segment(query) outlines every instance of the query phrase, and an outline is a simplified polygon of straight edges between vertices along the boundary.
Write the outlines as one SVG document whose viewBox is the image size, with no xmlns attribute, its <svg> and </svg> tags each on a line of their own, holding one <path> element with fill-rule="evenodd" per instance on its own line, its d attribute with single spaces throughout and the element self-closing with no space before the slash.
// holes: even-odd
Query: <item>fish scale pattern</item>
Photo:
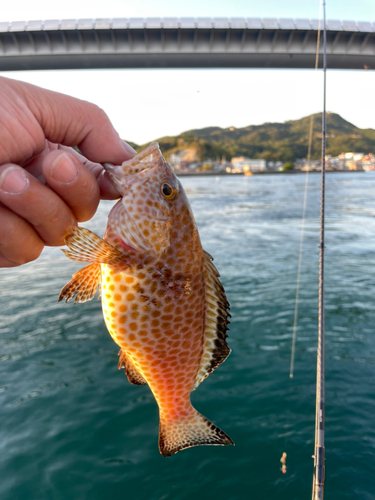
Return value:
<svg viewBox="0 0 375 500">
<path fill-rule="evenodd" d="M 167 264 L 168 259 L 173 258 L 173 249 L 170 249 L 156 267 L 148 266 L 121 272 L 107 265 L 102 265 L 102 302 L 105 321 L 112 338 L 123 350 L 150 387 L 159 405 L 161 416 L 180 418 L 185 415 L 191 405 L 189 395 L 193 387 L 203 351 L 205 307 L 205 283 L 202 265 L 186 262 L 184 267 L 189 269 L 189 273 L 174 273 Z"/>
<path fill-rule="evenodd" d="M 233 443 L 227 435 L 195 410 L 191 404 L 190 394 L 202 380 L 226 359 L 230 351 L 226 343 L 229 306 L 216 269 L 202 247 L 194 218 L 183 188 L 162 156 L 157 144 L 151 144 L 146 150 L 121 166 L 104 165 L 122 196 L 110 212 L 104 240 L 84 229 L 73 229 L 66 239 L 69 250 L 64 253 L 73 260 L 87 261 L 89 257 L 93 263 L 74 275 L 72 281 L 65 286 L 59 297 L 71 300 L 75 295 L 83 301 L 92 298 L 95 289 L 94 274 L 100 280 L 103 315 L 108 331 L 120 349 L 119 368 L 124 368 L 130 382 L 139 385 L 147 383 L 154 395 L 160 411 L 159 450 L 165 457 L 189 447 L 202 444 L 226 445 Z M 92 270 L 99 266 L 100 273 Z M 81 288 L 89 291 L 82 294 Z"/>
</svg>

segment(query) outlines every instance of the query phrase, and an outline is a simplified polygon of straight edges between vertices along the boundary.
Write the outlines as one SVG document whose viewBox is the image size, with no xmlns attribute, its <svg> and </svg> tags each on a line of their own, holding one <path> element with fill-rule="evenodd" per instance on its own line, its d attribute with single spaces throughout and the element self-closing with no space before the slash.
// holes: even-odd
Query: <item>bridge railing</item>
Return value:
<svg viewBox="0 0 375 500">
<path fill-rule="evenodd" d="M 319 26 L 319 20 L 315 19 L 239 18 L 174 18 L 128 18 L 84 19 L 42 20 L 7 22 L 0 22 L 0 33 L 13 32 L 24 32 L 67 30 L 139 29 L 247 29 L 252 30 L 256 29 L 305 30 L 317 30 Z M 327 20 L 327 31 L 367 32 L 371 33 L 375 32 L 375 23 L 367 22 Z"/>
</svg>

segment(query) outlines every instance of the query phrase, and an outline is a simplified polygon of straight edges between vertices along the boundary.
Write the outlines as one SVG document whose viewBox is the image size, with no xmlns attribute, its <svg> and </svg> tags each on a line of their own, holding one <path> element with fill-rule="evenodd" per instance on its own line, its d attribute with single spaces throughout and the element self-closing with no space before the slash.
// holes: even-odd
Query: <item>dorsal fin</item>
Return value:
<svg viewBox="0 0 375 500">
<path fill-rule="evenodd" d="M 148 383 L 142 376 L 136 368 L 123 349 L 119 350 L 119 357 L 118 368 L 120 369 L 124 368 L 129 382 L 135 385 L 144 385 Z"/>
<path fill-rule="evenodd" d="M 84 267 L 74 274 L 71 279 L 62 289 L 59 296 L 58 301 L 65 299 L 66 303 L 70 301 L 75 297 L 75 303 L 82 303 L 92 299 L 95 295 L 97 289 L 101 282 L 101 264 L 95 263 Z"/>
<path fill-rule="evenodd" d="M 226 298 L 225 291 L 219 279 L 219 274 L 216 268 L 212 262 L 213 258 L 208 253 L 204 251 L 204 260 L 206 284 L 206 312 L 205 335 L 202 358 L 198 370 L 194 386 L 194 389 L 228 357 L 231 351 L 228 346 L 226 340 L 227 336 L 226 331 L 228 330 L 229 304 Z"/>
</svg>

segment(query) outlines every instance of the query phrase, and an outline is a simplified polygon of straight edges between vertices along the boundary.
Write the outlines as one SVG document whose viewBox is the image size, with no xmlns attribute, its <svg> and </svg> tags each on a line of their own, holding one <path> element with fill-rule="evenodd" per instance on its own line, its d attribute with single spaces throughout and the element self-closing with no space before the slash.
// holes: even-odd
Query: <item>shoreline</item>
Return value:
<svg viewBox="0 0 375 500">
<path fill-rule="evenodd" d="M 214 172 L 213 172 L 174 172 L 177 177 L 184 177 L 215 176 L 245 176 L 245 174 L 241 172 L 241 173 Z M 250 176 L 246 176 L 247 177 L 250 177 L 258 175 L 270 175 L 274 174 L 278 175 L 283 174 L 291 175 L 296 174 L 321 174 L 321 171 L 263 171 L 261 172 L 255 172 Z M 361 173 L 366 172 L 365 170 L 326 170 L 326 173 Z"/>
</svg>

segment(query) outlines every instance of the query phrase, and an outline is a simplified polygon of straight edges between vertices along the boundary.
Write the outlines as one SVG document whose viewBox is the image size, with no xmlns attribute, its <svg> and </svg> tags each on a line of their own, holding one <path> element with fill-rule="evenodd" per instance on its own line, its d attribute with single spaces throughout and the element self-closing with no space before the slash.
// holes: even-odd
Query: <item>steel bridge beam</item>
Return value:
<svg viewBox="0 0 375 500">
<path fill-rule="evenodd" d="M 303 19 L 216 18 L 118 18 L 114 19 L 77 19 L 0 23 L 0 71 L 62 69 L 120 68 L 314 68 L 315 54 L 319 21 Z M 327 57 L 328 69 L 375 69 L 375 23 L 331 20 L 327 22 Z"/>
</svg>

